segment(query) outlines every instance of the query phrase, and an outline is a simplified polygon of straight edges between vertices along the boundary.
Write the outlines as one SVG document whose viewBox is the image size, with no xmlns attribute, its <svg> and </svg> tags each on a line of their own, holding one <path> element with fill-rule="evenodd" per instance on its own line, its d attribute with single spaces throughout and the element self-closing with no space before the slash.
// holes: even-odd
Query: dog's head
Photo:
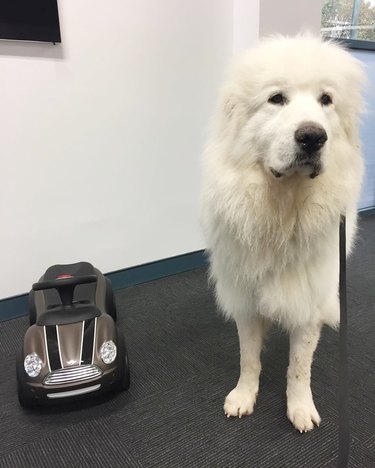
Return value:
<svg viewBox="0 0 375 468">
<path fill-rule="evenodd" d="M 243 55 L 233 69 L 231 78 L 223 89 L 220 100 L 218 135 L 227 145 L 227 154 L 245 164 L 259 164 L 273 177 L 280 178 L 296 173 L 313 178 L 319 175 L 329 164 L 335 142 L 340 141 L 353 146 L 357 144 L 358 117 L 362 107 L 361 94 L 361 86 L 364 76 L 360 63 L 347 52 L 337 45 L 310 37 L 303 36 L 295 38 L 278 37 L 266 41 Z"/>
</svg>

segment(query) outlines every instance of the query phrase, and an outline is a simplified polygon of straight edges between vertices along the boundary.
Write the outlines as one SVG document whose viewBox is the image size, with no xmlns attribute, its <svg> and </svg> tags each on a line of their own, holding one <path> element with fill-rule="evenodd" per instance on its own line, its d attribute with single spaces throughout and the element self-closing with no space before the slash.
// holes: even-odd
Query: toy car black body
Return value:
<svg viewBox="0 0 375 468">
<path fill-rule="evenodd" d="M 100 394 L 111 389 L 124 390 L 129 387 L 130 378 L 127 354 L 123 336 L 119 332 L 116 325 L 116 308 L 110 280 L 89 263 L 81 262 L 67 265 L 57 265 L 50 267 L 30 291 L 29 302 L 30 326 L 25 335 L 23 345 L 16 361 L 19 402 L 24 407 L 31 407 L 59 401 L 67 401 Z"/>
</svg>

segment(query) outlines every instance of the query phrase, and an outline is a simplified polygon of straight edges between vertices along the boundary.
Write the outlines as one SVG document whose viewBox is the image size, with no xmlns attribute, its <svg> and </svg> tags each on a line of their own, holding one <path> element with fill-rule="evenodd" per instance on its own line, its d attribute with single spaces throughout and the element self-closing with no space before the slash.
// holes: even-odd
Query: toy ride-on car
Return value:
<svg viewBox="0 0 375 468">
<path fill-rule="evenodd" d="M 128 360 L 124 337 L 120 334 L 116 325 L 116 307 L 110 281 L 97 269 L 85 262 L 66 265 L 56 265 L 49 268 L 37 283 L 33 285 L 29 295 L 30 326 L 25 335 L 22 348 L 16 360 L 19 403 L 24 407 L 31 407 L 61 401 L 70 401 L 100 394 L 110 390 L 126 390 L 130 383 Z"/>
</svg>

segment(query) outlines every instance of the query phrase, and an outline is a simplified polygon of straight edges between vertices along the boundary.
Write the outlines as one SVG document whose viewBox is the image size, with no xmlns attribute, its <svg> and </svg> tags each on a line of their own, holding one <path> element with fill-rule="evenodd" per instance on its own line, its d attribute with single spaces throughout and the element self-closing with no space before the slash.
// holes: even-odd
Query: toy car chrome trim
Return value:
<svg viewBox="0 0 375 468">
<path fill-rule="evenodd" d="M 62 369 L 63 367 L 64 369 L 64 365 L 62 357 L 60 341 L 59 334 L 59 325 L 56 325 L 56 331 L 57 341 L 59 356 Z"/>
<path fill-rule="evenodd" d="M 96 338 L 97 324 L 97 318 L 95 318 L 94 327 L 94 335 L 93 342 L 92 359 L 91 364 L 95 363 L 94 362 L 95 354 Z"/>
<path fill-rule="evenodd" d="M 59 369 L 48 374 L 44 379 L 43 383 L 49 386 L 67 384 L 74 383 L 78 381 L 85 382 L 83 381 L 95 379 L 100 377 L 104 372 L 95 365 L 77 365 L 75 366 L 71 366 Z"/>
<path fill-rule="evenodd" d="M 44 340 L 45 342 L 46 356 L 49 372 L 51 372 L 51 369 L 49 357 L 49 353 L 47 340 L 46 331 L 46 326 L 43 326 Z"/>
<path fill-rule="evenodd" d="M 90 393 L 100 389 L 101 386 L 102 385 L 98 384 L 93 386 L 87 387 L 80 389 L 61 392 L 52 393 L 48 393 L 47 396 L 48 398 L 53 399 L 64 398 L 81 395 L 88 393 Z"/>
<path fill-rule="evenodd" d="M 82 327 L 81 340 L 80 351 L 80 355 L 78 364 L 82 364 L 82 355 L 83 347 L 84 335 L 85 321 L 86 323 L 85 319 L 82 323 Z"/>
</svg>

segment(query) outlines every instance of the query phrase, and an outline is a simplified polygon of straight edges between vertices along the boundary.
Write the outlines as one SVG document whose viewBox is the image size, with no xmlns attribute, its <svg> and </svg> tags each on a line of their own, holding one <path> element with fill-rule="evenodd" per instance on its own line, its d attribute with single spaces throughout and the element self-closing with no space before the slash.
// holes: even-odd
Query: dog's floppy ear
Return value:
<svg viewBox="0 0 375 468">
<path fill-rule="evenodd" d="M 342 122 L 345 133 L 350 143 L 356 145 L 359 139 L 359 115 L 358 111 L 355 113 L 347 112 L 345 116 L 342 118 Z"/>
<path fill-rule="evenodd" d="M 241 88 L 236 85 L 231 84 L 222 90 L 219 97 L 219 103 L 220 111 L 224 114 L 227 119 L 231 119 L 235 114 L 247 114 L 248 109 L 241 91 Z"/>
<path fill-rule="evenodd" d="M 220 95 L 218 104 L 217 115 L 217 129 L 220 135 L 226 137 L 235 138 L 242 127 L 248 119 L 248 107 L 241 94 L 231 87 L 231 89 L 224 89 Z"/>
<path fill-rule="evenodd" d="M 345 86 L 349 93 L 343 94 L 345 97 L 343 104 L 345 111 L 341 118 L 342 124 L 345 132 L 350 142 L 356 144 L 358 143 L 360 118 L 362 114 L 366 113 L 366 107 L 363 94 L 369 83 L 365 70 L 365 65 L 352 56 L 346 55 L 347 62 L 345 62 L 345 70 L 342 74 L 345 80 Z"/>
<path fill-rule="evenodd" d="M 235 109 L 236 105 L 236 100 L 235 96 L 231 95 L 227 97 L 226 98 L 223 105 L 224 109 L 224 112 L 229 119 L 231 118 Z"/>
<path fill-rule="evenodd" d="M 348 87 L 351 91 L 351 93 L 345 95 L 345 100 L 343 104 L 343 109 L 341 117 L 341 122 L 346 135 L 351 144 L 357 145 L 359 138 L 359 128 L 361 115 L 365 114 L 367 110 L 363 97 L 363 88 L 366 84 L 365 77 L 361 77 L 361 81 L 357 80 L 353 80 Z"/>
</svg>

